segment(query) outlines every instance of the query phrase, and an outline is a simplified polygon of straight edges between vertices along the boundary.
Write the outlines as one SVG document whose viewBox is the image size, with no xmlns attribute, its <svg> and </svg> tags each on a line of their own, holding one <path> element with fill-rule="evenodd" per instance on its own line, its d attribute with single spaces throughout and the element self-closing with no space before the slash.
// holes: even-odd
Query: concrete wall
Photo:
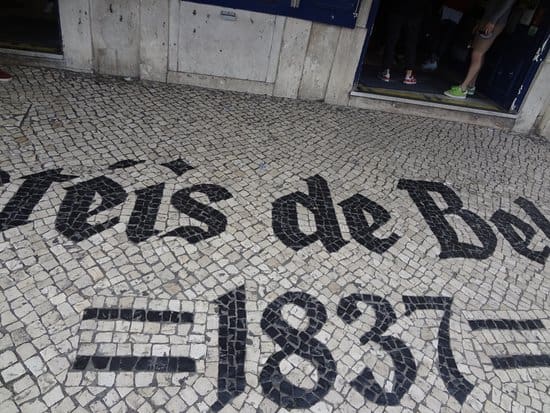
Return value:
<svg viewBox="0 0 550 413">
<path fill-rule="evenodd" d="M 549 126 L 550 115 L 550 54 L 541 65 L 532 84 L 537 86 L 530 88 L 521 107 L 515 124 L 513 130 L 519 133 L 537 133 L 543 136 L 550 137 L 550 124 Z"/>
<path fill-rule="evenodd" d="M 72 70 L 93 71 L 102 74 L 137 77 L 148 80 L 165 81 L 285 97 L 327 101 L 339 104 L 346 104 L 366 32 L 364 28 L 354 30 L 296 19 L 177 0 L 59 0 L 66 66 Z M 366 0 L 362 7 L 360 20 L 366 21 L 370 1 Z"/>
<path fill-rule="evenodd" d="M 293 19 L 285 19 L 285 24 L 279 59 L 276 79 L 273 94 L 279 97 L 297 98 L 302 76 L 305 58 L 307 50 L 312 23 L 308 21 Z"/>
<path fill-rule="evenodd" d="M 169 0 L 141 0 L 140 5 L 140 31 L 139 54 L 139 74 L 142 79 L 165 82 L 167 77 L 168 63 L 169 33 Z"/>
<path fill-rule="evenodd" d="M 91 21 L 93 58 L 94 68 L 97 72 L 110 75 L 130 76 L 135 77 L 139 76 L 140 22 L 140 11 L 139 2 L 132 0 L 90 0 Z"/>
<path fill-rule="evenodd" d="M 333 103 L 345 104 L 352 86 L 356 68 L 364 41 L 365 29 L 351 30 L 319 23 L 284 17 L 171 0 L 169 44 L 170 42 L 168 81 L 208 87 L 271 95 L 282 97 L 329 101 Z M 221 17 L 221 11 L 235 14 L 235 20 L 227 20 Z"/>
<path fill-rule="evenodd" d="M 535 132 L 544 137 L 550 138 L 550 99 L 548 99 L 545 112 L 540 116 L 540 120 L 538 124 L 535 126 L 536 128 Z"/>
<path fill-rule="evenodd" d="M 179 27 L 177 65 L 177 72 L 198 73 L 208 75 L 226 77 L 236 79 L 266 82 L 273 82 L 274 74 L 283 32 L 284 18 L 273 15 L 264 14 L 241 10 L 229 9 L 214 6 L 180 2 L 179 13 Z M 232 13 L 228 17 L 221 13 Z"/>
<path fill-rule="evenodd" d="M 67 68 L 72 70 L 90 72 L 93 66 L 93 59 L 91 29 L 90 5 L 89 0 L 59 0 L 59 11 L 63 42 L 63 48 L 65 63 Z"/>
<path fill-rule="evenodd" d="M 373 0 L 363 0 L 359 11 L 355 30 L 297 19 L 174 0 L 59 0 L 59 5 L 64 47 L 64 60 L 67 68 L 80 71 L 93 71 L 103 74 L 137 77 L 144 79 L 292 98 L 319 100 L 338 105 L 358 105 L 357 98 L 349 99 L 367 32 L 366 25 Z M 548 58 L 535 79 L 535 87 L 529 91 L 513 129 L 519 132 L 537 132 L 550 137 L 548 89 L 550 84 L 550 64 Z"/>
</svg>

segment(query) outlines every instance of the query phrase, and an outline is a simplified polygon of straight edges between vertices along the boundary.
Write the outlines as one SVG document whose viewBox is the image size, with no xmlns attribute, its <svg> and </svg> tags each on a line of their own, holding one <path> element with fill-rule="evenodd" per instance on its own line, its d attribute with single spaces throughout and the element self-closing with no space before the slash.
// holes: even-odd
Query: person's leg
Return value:
<svg viewBox="0 0 550 413">
<path fill-rule="evenodd" d="M 495 40 L 502 32 L 504 28 L 503 24 L 495 27 L 495 30 L 490 38 L 483 38 L 478 34 L 475 38 L 472 47 L 471 59 L 468 71 L 466 77 L 460 85 L 454 86 L 449 90 L 444 92 L 445 95 L 450 97 L 463 99 L 475 93 L 475 87 L 478 75 L 483 65 L 486 52 L 490 49 Z"/>
<path fill-rule="evenodd" d="M 417 51 L 418 39 L 422 21 L 421 17 L 417 17 L 413 18 L 410 18 L 407 20 L 406 43 L 405 67 L 406 71 L 405 77 L 408 78 L 412 76 L 413 71 L 416 61 L 416 55 Z"/>
<path fill-rule="evenodd" d="M 391 13 L 388 19 L 386 41 L 384 50 L 383 65 L 383 70 L 389 70 L 393 65 L 395 50 L 399 37 L 402 25 L 404 21 L 404 16 L 396 15 L 398 14 Z"/>
<path fill-rule="evenodd" d="M 478 74 L 482 66 L 486 50 L 474 48 L 471 53 L 471 58 L 469 68 L 467 74 L 465 78 L 461 84 L 457 86 L 453 86 L 450 90 L 445 91 L 444 94 L 449 97 L 455 98 L 464 99 L 469 95 L 473 95 L 475 93 L 475 89 L 473 92 L 468 90 L 475 88 L 475 82 Z"/>
<path fill-rule="evenodd" d="M 477 50 L 473 49 L 471 54 L 471 58 L 469 68 L 466 76 L 460 86 L 462 90 L 466 90 L 470 87 L 474 87 L 478 74 L 481 69 L 484 59 L 485 51 L 481 50 Z"/>
<path fill-rule="evenodd" d="M 464 90 L 475 87 L 478 75 L 483 65 L 485 55 L 491 47 L 496 39 L 502 32 L 504 28 L 504 25 L 500 25 L 495 28 L 491 37 L 489 38 L 483 38 L 477 34 L 472 46 L 471 62 L 466 76 L 460 87 Z"/>
</svg>

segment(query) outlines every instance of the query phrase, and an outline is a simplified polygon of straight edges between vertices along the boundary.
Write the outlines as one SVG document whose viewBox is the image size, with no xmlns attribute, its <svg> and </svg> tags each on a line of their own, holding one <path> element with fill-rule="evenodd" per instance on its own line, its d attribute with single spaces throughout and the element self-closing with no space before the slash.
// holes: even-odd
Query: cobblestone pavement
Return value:
<svg viewBox="0 0 550 413">
<path fill-rule="evenodd" d="M 80 412 L 285 411 L 494 412 L 550 411 L 550 272 L 545 264 L 550 253 L 550 149 L 549 142 L 456 123 L 170 85 L 97 78 L 46 69 L 10 67 L 16 79 L 0 86 L 0 359 L 0 412 Z"/>
</svg>

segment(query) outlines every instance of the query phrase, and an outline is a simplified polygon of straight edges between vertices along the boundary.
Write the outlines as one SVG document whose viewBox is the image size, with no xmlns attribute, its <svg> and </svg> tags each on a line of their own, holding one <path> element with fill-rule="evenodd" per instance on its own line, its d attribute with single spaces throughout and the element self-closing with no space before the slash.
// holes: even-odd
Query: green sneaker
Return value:
<svg viewBox="0 0 550 413">
<path fill-rule="evenodd" d="M 452 88 L 444 92 L 445 95 L 451 98 L 460 99 L 464 99 L 468 96 L 468 92 L 463 90 L 460 86 L 453 86 Z"/>
<path fill-rule="evenodd" d="M 468 87 L 467 91 L 466 91 L 468 96 L 474 96 L 476 92 L 476 87 L 474 86 L 470 86 L 472 87 Z"/>
</svg>

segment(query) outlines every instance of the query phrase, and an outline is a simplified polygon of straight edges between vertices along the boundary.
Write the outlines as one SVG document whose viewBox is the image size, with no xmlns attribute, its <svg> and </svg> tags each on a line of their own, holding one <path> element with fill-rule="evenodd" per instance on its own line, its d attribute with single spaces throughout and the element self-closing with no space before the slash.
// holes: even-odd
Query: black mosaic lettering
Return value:
<svg viewBox="0 0 550 413">
<path fill-rule="evenodd" d="M 245 288 L 244 285 L 219 298 L 215 301 L 218 307 L 219 326 L 218 331 L 218 345 L 219 351 L 217 400 L 212 407 L 212 411 L 219 411 L 233 399 L 243 392 L 246 386 L 245 371 L 247 328 Z"/>
<path fill-rule="evenodd" d="M 0 232 L 5 230 L 29 223 L 28 218 L 53 182 L 64 182 L 75 178 L 75 176 L 61 174 L 62 169 L 54 169 L 30 175 L 24 177 L 24 181 L 17 191 L 5 206 L 0 215 Z"/>
<path fill-rule="evenodd" d="M 546 367 L 550 367 L 550 355 L 545 354 L 539 355 L 527 355 L 521 354 L 523 355 L 498 356 L 490 357 L 492 363 L 495 369 L 510 369 L 529 368 Z"/>
<path fill-rule="evenodd" d="M 496 246 L 496 237 L 490 226 L 480 217 L 471 211 L 463 209 L 463 203 L 455 192 L 444 184 L 436 182 L 407 180 L 401 179 L 398 184 L 398 189 L 407 190 L 409 194 L 440 243 L 441 249 L 440 258 L 462 258 L 485 259 L 492 255 Z M 472 230 L 483 246 L 459 242 L 457 234 L 445 217 L 447 215 L 455 215 L 460 217 Z M 442 211 L 428 192 L 438 192 L 449 206 Z"/>
<path fill-rule="evenodd" d="M 412 385 L 416 379 L 417 369 L 412 353 L 403 341 L 395 337 L 382 335 L 396 320 L 396 316 L 392 306 L 388 301 L 378 296 L 366 294 L 353 294 L 341 299 L 338 306 L 337 314 L 345 323 L 350 324 L 358 319 L 363 314 L 357 307 L 357 302 L 363 302 L 374 308 L 376 320 L 371 330 L 363 334 L 359 340 L 363 345 L 371 341 L 379 344 L 390 356 L 395 367 L 394 381 L 391 392 L 385 392 L 377 382 L 372 372 L 368 367 L 364 368 L 358 377 L 352 381 L 351 385 L 367 399 L 379 405 L 390 406 L 396 406 Z"/>
<path fill-rule="evenodd" d="M 440 376 L 446 387 L 448 392 L 462 405 L 474 387 L 459 371 L 451 349 L 450 336 L 450 320 L 452 313 L 452 298 L 448 297 L 414 296 L 403 296 L 403 301 L 406 308 L 405 316 L 408 316 L 417 310 L 439 310 L 443 312 L 438 332 L 438 345 L 437 349 L 438 355 L 438 365 Z"/>
<path fill-rule="evenodd" d="M 147 311 L 142 309 L 136 309 L 135 311 L 134 309 L 132 316 L 134 321 L 146 321 L 147 317 Z"/>
<path fill-rule="evenodd" d="M 544 264 L 550 253 L 550 247 L 546 246 L 541 250 L 537 251 L 529 248 L 529 245 L 533 239 L 536 232 L 531 225 L 530 225 L 516 216 L 500 209 L 495 212 L 491 218 L 491 220 L 516 252 L 537 263 Z M 522 237 L 516 230 L 516 228 L 522 232 L 524 236 Z"/>
<path fill-rule="evenodd" d="M 107 177 L 101 176 L 75 185 L 67 189 L 67 192 L 60 207 L 56 222 L 56 229 L 65 236 L 75 242 L 79 242 L 105 230 L 115 225 L 119 222 L 119 217 L 111 218 L 104 222 L 92 225 L 87 222 L 89 218 L 123 203 L 126 200 L 127 194 L 119 184 Z M 101 204 L 92 210 L 90 208 L 97 193 L 101 196 Z"/>
<path fill-rule="evenodd" d="M 154 227 L 162 199 L 164 188 L 164 182 L 136 191 L 136 200 L 135 205 L 128 223 L 126 232 L 129 240 L 135 243 L 141 242 L 159 233 Z"/>
<path fill-rule="evenodd" d="M 478 319 L 476 320 L 468 320 L 471 330 L 476 331 L 485 329 L 494 330 L 516 330 L 516 331 L 545 329 L 541 319 L 522 319 L 518 320 L 512 319 Z M 514 369 L 525 368 L 550 367 L 550 354 L 540 354 L 536 355 L 528 354 L 516 354 L 505 356 L 491 356 L 490 359 L 495 369 Z"/>
<path fill-rule="evenodd" d="M 173 357 L 165 356 L 157 357 L 117 356 L 77 356 L 72 366 L 73 370 L 88 370 L 121 371 L 168 372 L 172 373 L 185 372 L 196 372 L 195 360 L 186 357 Z"/>
<path fill-rule="evenodd" d="M 273 203 L 272 216 L 272 224 L 275 235 L 287 246 L 297 251 L 319 240 L 329 252 L 335 252 L 348 243 L 342 237 L 339 225 L 328 185 L 326 181 L 318 175 L 306 179 L 309 194 L 295 192 L 278 199 Z M 302 232 L 298 224 L 297 204 L 301 204 L 315 215 L 316 231 L 309 235 Z"/>
<path fill-rule="evenodd" d="M 269 357 L 260 375 L 260 381 L 263 391 L 267 397 L 282 407 L 289 409 L 300 408 L 308 408 L 314 405 L 326 395 L 333 385 L 336 375 L 336 363 L 327 347 L 314 338 L 327 320 L 326 308 L 319 301 L 310 295 L 302 292 L 287 292 L 275 300 L 264 310 L 261 322 L 262 330 L 274 340 L 282 349 Z M 313 389 L 306 389 L 296 386 L 288 381 L 281 372 L 279 365 L 281 361 L 294 353 L 304 359 L 312 362 L 318 373 L 318 380 Z M 305 331 L 299 331 L 290 326 L 282 317 L 282 307 L 287 304 L 294 304 L 305 309 L 310 323 Z"/>
<path fill-rule="evenodd" d="M 362 195 L 357 194 L 339 204 L 343 208 L 343 212 L 352 237 L 359 243 L 372 251 L 381 254 L 386 251 L 397 242 L 400 237 L 393 232 L 388 238 L 378 238 L 372 234 L 389 221 L 391 217 L 387 210 L 377 203 Z M 372 216 L 373 222 L 370 226 L 367 221 L 363 211 L 367 212 Z"/>
<path fill-rule="evenodd" d="M 181 159 L 176 159 L 176 160 L 160 164 L 171 170 L 178 176 L 180 176 L 184 173 L 188 171 L 193 169 L 194 168 Z"/>
<path fill-rule="evenodd" d="M 526 212 L 533 221 L 543 232 L 550 241 L 550 222 L 535 205 L 535 204 L 528 200 L 522 197 L 521 197 L 513 201 L 518 205 Z"/>
<path fill-rule="evenodd" d="M 77 355 L 74 362 L 73 363 L 72 368 L 75 370 L 84 370 L 86 369 L 91 358 L 91 356 L 85 356 Z"/>
<path fill-rule="evenodd" d="M 127 371 L 174 372 L 196 372 L 196 361 L 190 357 L 156 356 L 131 356 L 97 355 L 91 356 L 77 355 L 72 366 L 73 370 L 86 370 Z M 109 321 L 118 320 L 163 323 L 176 323 L 181 324 L 194 322 L 194 313 L 165 310 L 154 310 L 106 307 L 102 308 L 91 307 L 84 310 L 82 320 L 90 320 Z"/>
<path fill-rule="evenodd" d="M 181 226 L 165 234 L 164 237 L 169 236 L 174 236 L 181 237 L 193 244 L 220 234 L 225 231 L 227 223 L 227 219 L 224 214 L 213 208 L 197 201 L 192 198 L 191 194 L 196 192 L 205 194 L 211 202 L 218 202 L 232 198 L 232 196 L 227 190 L 220 186 L 211 184 L 200 184 L 188 188 L 182 189 L 173 194 L 171 201 L 173 206 L 179 211 L 207 225 L 209 230 L 204 230 L 196 226 Z"/>
<path fill-rule="evenodd" d="M 137 321 L 145 321 L 171 323 L 193 323 L 194 318 L 193 313 L 172 311 L 167 310 L 161 311 L 124 308 L 120 309 L 116 308 L 88 308 L 84 310 L 83 317 L 83 321 L 92 319 L 103 320 L 114 320 Z"/>
<path fill-rule="evenodd" d="M 143 160 L 132 160 L 128 159 L 126 160 L 122 160 L 115 163 L 109 166 L 108 169 L 112 170 L 126 168 L 140 164 L 146 162 Z"/>
<path fill-rule="evenodd" d="M 480 319 L 476 320 L 468 320 L 470 328 L 474 331 L 485 329 L 494 330 L 528 330 L 545 329 L 544 325 L 540 319 L 515 320 L 513 319 Z"/>
</svg>

